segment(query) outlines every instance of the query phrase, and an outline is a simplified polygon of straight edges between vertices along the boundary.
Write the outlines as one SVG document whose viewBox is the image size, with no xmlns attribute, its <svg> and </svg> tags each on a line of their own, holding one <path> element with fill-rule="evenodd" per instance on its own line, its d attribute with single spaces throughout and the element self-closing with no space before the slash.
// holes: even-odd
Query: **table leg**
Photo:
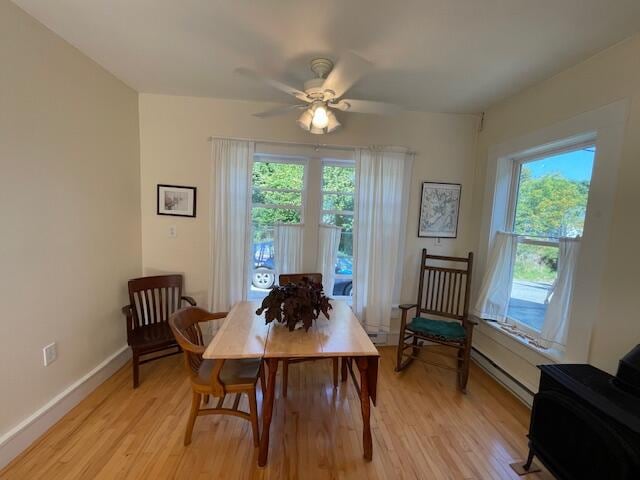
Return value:
<svg viewBox="0 0 640 480">
<path fill-rule="evenodd" d="M 260 441 L 258 465 L 262 467 L 266 465 L 267 461 L 269 444 L 269 434 L 274 400 L 275 390 L 276 376 L 278 365 L 278 359 L 270 359 L 265 360 L 268 366 L 268 378 L 265 396 L 263 402 L 263 429 Z"/>
<path fill-rule="evenodd" d="M 348 373 L 347 368 L 347 364 L 348 360 L 347 357 L 342 357 L 341 360 L 341 381 L 343 382 L 347 381 L 347 377 Z"/>
<path fill-rule="evenodd" d="M 360 372 L 360 396 L 363 425 L 363 440 L 364 458 L 368 461 L 372 461 L 372 440 L 370 424 L 370 403 L 369 388 L 368 367 L 369 361 L 367 357 L 357 357 L 357 365 Z"/>
</svg>

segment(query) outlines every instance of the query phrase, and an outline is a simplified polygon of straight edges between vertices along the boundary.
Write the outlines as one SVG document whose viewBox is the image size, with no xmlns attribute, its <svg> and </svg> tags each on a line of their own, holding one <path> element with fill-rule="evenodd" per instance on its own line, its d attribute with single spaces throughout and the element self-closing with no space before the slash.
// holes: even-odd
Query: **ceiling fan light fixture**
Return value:
<svg viewBox="0 0 640 480">
<path fill-rule="evenodd" d="M 313 116 L 312 123 L 313 127 L 320 129 L 326 128 L 329 122 L 328 109 L 326 105 L 322 102 L 314 102 L 312 108 Z"/>
<path fill-rule="evenodd" d="M 314 123 L 314 116 L 315 112 L 314 107 L 310 107 L 303 112 L 298 119 L 298 125 L 303 129 L 313 134 L 324 134 L 332 132 L 341 126 L 341 125 L 335 115 L 330 109 L 326 108 L 326 125 L 323 127 L 316 126 Z"/>
<path fill-rule="evenodd" d="M 326 132 L 329 133 L 333 132 L 341 126 L 341 124 L 338 120 L 335 114 L 330 110 L 328 110 L 328 124 L 326 128 Z"/>
<path fill-rule="evenodd" d="M 303 129 L 307 131 L 310 131 L 312 127 L 313 114 L 310 107 L 309 109 L 305 109 L 298 119 L 297 121 L 299 126 Z"/>
</svg>

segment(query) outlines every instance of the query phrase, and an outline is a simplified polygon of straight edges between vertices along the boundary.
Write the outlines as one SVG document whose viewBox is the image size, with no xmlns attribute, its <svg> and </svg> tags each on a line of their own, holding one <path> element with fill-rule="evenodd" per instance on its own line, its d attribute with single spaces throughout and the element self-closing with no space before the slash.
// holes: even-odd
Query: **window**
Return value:
<svg viewBox="0 0 640 480">
<path fill-rule="evenodd" d="M 595 152 L 593 144 L 528 159 L 515 161 L 510 211 L 510 223 L 513 232 L 521 235 L 516 254 L 511 293 L 507 316 L 525 330 L 540 332 L 557 273 L 558 241 L 560 237 L 580 237 L 583 232 Z"/>
<path fill-rule="evenodd" d="M 276 282 L 275 273 L 274 228 L 277 223 L 304 223 L 304 238 L 318 238 L 318 223 L 326 223 L 341 227 L 342 231 L 337 262 L 335 268 L 336 278 L 332 296 L 350 297 L 352 293 L 353 277 L 353 231 L 355 192 L 355 164 L 353 160 L 311 157 L 255 154 L 252 172 L 252 269 L 249 299 L 262 298 Z M 313 247 L 306 244 L 304 255 L 311 265 L 317 256 L 315 252 L 306 250 Z"/>
<path fill-rule="evenodd" d="M 322 222 L 340 227 L 342 231 L 339 247 L 338 256 L 335 268 L 336 278 L 333 292 L 333 296 L 351 296 L 353 280 L 353 229 L 355 194 L 355 168 L 352 162 L 331 161 L 327 160 L 322 163 Z"/>
<path fill-rule="evenodd" d="M 251 280 L 251 291 L 254 295 L 266 292 L 275 283 L 274 266 L 273 232 L 275 223 L 301 223 L 303 219 L 304 207 L 304 190 L 305 162 L 286 159 L 277 159 L 260 156 L 254 160 L 252 175 L 252 236 L 253 270 Z"/>
</svg>

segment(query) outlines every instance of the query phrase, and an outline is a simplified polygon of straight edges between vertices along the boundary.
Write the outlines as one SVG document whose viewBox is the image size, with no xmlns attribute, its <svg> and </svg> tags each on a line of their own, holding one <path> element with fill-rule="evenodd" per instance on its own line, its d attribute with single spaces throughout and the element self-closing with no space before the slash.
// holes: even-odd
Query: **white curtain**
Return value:
<svg viewBox="0 0 640 480">
<path fill-rule="evenodd" d="M 482 318 L 500 321 L 505 321 L 512 286 L 513 270 L 518 241 L 518 236 L 511 233 L 497 232 L 492 250 L 486 266 L 486 271 L 481 286 L 474 313 Z"/>
<path fill-rule="evenodd" d="M 540 343 L 547 348 L 557 345 L 566 346 L 566 341 L 571 308 L 577 262 L 580 248 L 580 238 L 560 238 L 559 243 L 558 268 L 557 276 L 545 316 L 540 335 Z"/>
<path fill-rule="evenodd" d="M 210 205 L 211 211 L 209 309 L 213 311 L 228 311 L 234 303 L 247 298 L 248 278 L 250 269 L 251 247 L 249 222 L 251 202 L 250 188 L 254 143 L 250 142 L 221 139 L 213 139 L 211 153 L 212 163 Z"/>
<path fill-rule="evenodd" d="M 302 273 L 303 263 L 303 225 L 299 224 L 276 224 L 274 227 L 274 259 L 276 274 L 278 276 L 284 273 Z"/>
<path fill-rule="evenodd" d="M 357 196 L 355 224 L 355 249 L 354 294 L 353 305 L 355 313 L 363 324 L 368 333 L 389 333 L 392 302 L 395 296 L 398 270 L 402 266 L 403 234 L 406 223 L 406 196 L 409 190 L 407 182 L 412 167 L 413 155 L 405 152 L 392 151 L 375 148 L 359 150 L 356 154 L 357 166 L 356 170 Z"/>
<path fill-rule="evenodd" d="M 335 282 L 335 268 L 337 260 L 338 252 L 341 236 L 341 228 L 336 226 L 325 224 L 319 224 L 317 268 L 318 272 L 322 273 L 323 279 L 323 288 L 326 295 L 332 295 Z"/>
</svg>

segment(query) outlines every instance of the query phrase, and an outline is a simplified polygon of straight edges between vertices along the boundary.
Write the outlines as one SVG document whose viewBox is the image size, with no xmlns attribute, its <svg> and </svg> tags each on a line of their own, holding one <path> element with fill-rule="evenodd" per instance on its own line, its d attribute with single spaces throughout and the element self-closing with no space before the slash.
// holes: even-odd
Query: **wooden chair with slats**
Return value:
<svg viewBox="0 0 640 480">
<path fill-rule="evenodd" d="M 288 283 L 294 283 L 302 281 L 302 279 L 306 278 L 315 283 L 322 284 L 323 277 L 321 273 L 288 273 L 288 274 L 279 274 L 279 285 L 284 285 Z M 288 387 L 288 372 L 290 364 L 299 363 L 306 361 L 313 361 L 321 359 L 319 358 L 313 358 L 295 359 L 283 359 L 282 388 L 282 396 L 286 398 Z M 332 358 L 333 366 L 333 380 L 334 388 L 337 388 L 338 382 L 339 358 L 335 357 Z"/>
<path fill-rule="evenodd" d="M 196 303 L 192 297 L 182 296 L 183 279 L 182 275 L 163 275 L 133 279 L 128 282 L 130 304 L 123 307 L 122 312 L 126 317 L 127 341 L 132 350 L 133 388 L 137 388 L 139 384 L 139 366 L 148 362 L 171 355 L 179 354 L 181 350 L 176 342 L 168 324 L 169 316 L 181 307 L 183 301 L 195 307 Z"/>
<path fill-rule="evenodd" d="M 419 283 L 417 303 L 399 305 L 402 312 L 397 358 L 396 371 L 401 371 L 416 359 L 432 365 L 456 370 L 458 378 L 458 388 L 465 393 L 468 380 L 473 328 L 476 322 L 470 319 L 468 311 L 473 259 L 473 253 L 469 253 L 467 257 L 452 257 L 427 254 L 427 250 L 423 248 L 419 276 Z M 438 349 L 432 349 L 433 353 L 453 357 L 456 361 L 455 367 L 444 363 L 428 361 L 418 356 L 421 349 L 433 347 L 434 344 L 451 348 L 456 351 L 455 355 L 449 355 Z M 415 309 L 416 315 L 408 321 L 408 312 Z M 458 265 L 452 268 L 451 264 Z"/>
<path fill-rule="evenodd" d="M 207 321 L 224 319 L 228 313 L 212 313 L 196 307 L 187 307 L 176 312 L 169 318 L 169 325 L 176 341 L 184 351 L 185 365 L 190 377 L 192 392 L 192 402 L 184 439 L 185 446 L 190 444 L 195 421 L 198 416 L 214 414 L 236 416 L 251 422 L 254 447 L 259 446 L 258 416 L 256 394 L 256 385 L 259 377 L 264 391 L 264 373 L 261 367 L 261 359 L 240 359 L 218 360 L 202 359 L 205 348 L 200 324 Z M 240 410 L 239 405 L 242 394 L 246 394 L 248 398 L 249 412 Z M 235 394 L 232 407 L 223 406 L 227 394 Z M 215 408 L 206 408 L 209 396 L 219 398 Z M 201 408 L 204 403 L 205 408 Z"/>
</svg>

